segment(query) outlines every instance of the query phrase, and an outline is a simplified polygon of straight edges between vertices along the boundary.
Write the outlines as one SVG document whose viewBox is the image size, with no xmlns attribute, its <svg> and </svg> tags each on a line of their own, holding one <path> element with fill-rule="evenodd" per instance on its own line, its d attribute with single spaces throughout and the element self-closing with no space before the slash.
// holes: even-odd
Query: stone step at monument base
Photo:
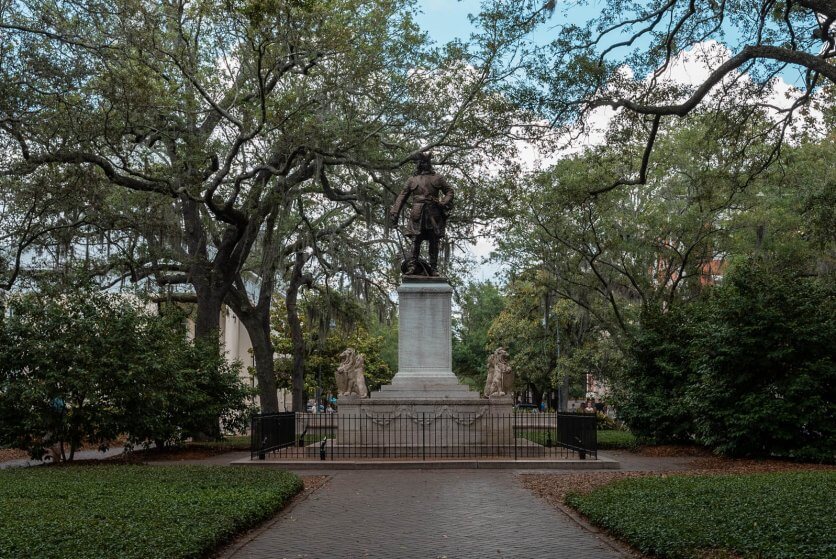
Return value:
<svg viewBox="0 0 836 559">
<path fill-rule="evenodd" d="M 468 386 L 460 383 L 452 373 L 444 376 L 433 376 L 405 375 L 401 373 L 396 375 L 391 384 L 383 385 L 380 390 L 371 394 L 371 399 L 403 400 L 418 399 L 422 400 L 433 399 L 480 399 L 479 391 L 474 391 Z"/>
<path fill-rule="evenodd" d="M 517 438 L 514 444 L 455 444 L 426 446 L 419 444 L 341 444 L 337 441 L 327 441 L 325 448 L 327 459 L 334 458 L 379 458 L 401 458 L 428 459 L 492 457 L 542 458 L 546 457 L 546 448 L 527 439 Z M 314 459 L 320 459 L 320 445 L 313 445 L 305 448 L 305 456 Z"/>
<path fill-rule="evenodd" d="M 400 390 L 388 390 L 373 393 L 371 398 L 361 398 L 354 396 L 342 396 L 338 398 L 338 418 L 353 417 L 363 415 L 371 417 L 380 414 L 384 416 L 403 415 L 415 418 L 421 413 L 437 415 L 441 413 L 446 416 L 454 415 L 489 416 L 500 416 L 508 418 L 513 415 L 513 399 L 509 396 L 486 399 L 480 397 L 476 391 L 460 392 L 461 396 L 453 395 L 442 397 L 434 397 L 424 394 L 420 397 L 406 397 L 402 398 L 395 396 Z M 378 396 L 386 393 L 386 397 Z"/>
<path fill-rule="evenodd" d="M 472 400 L 479 400 L 479 393 L 468 393 L 464 392 L 460 393 L 451 393 L 447 391 L 421 390 L 422 391 L 402 391 L 394 390 L 392 391 L 373 393 L 371 397 L 375 400 L 379 400 L 390 401 L 388 400 L 403 401 L 408 400 L 415 401 L 419 401 L 423 399 L 436 400 L 452 399 L 459 400 L 467 399 Z"/>
<path fill-rule="evenodd" d="M 454 388 L 440 386 L 429 384 L 417 384 L 412 386 L 383 386 L 380 391 L 371 393 L 371 398 L 375 400 L 425 400 L 454 399 L 459 400 L 463 399 L 474 400 L 480 400 L 480 393 L 471 390 L 465 386 Z"/>
</svg>

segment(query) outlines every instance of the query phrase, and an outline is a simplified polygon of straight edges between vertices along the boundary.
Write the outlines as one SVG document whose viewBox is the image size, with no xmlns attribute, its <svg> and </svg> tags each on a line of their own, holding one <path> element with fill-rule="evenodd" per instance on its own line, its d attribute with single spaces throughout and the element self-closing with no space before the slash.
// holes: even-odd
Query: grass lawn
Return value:
<svg viewBox="0 0 836 559">
<path fill-rule="evenodd" d="M 651 553 L 663 558 L 748 558 L 815 559 L 836 557 L 836 506 L 836 472 L 790 472 L 742 475 L 680 476 L 638 478 L 616 482 L 594 490 L 585 495 L 569 494 L 567 502 L 597 524 L 645 553 Z"/>
<path fill-rule="evenodd" d="M 598 449 L 634 449 L 637 445 L 635 435 L 627 431 L 613 430 L 599 430 L 597 433 Z"/>
<path fill-rule="evenodd" d="M 101 466 L 16 468 L 0 471 L 0 558 L 182 558 L 203 557 L 236 534 L 270 517 L 284 506 L 302 487 L 301 479 L 291 473 L 270 469 L 192 466 L 122 466 Z"/>
<path fill-rule="evenodd" d="M 552 429 L 540 429 L 536 430 L 517 431 L 516 436 L 520 438 L 526 439 L 536 444 L 552 447 L 558 446 L 556 442 L 557 438 L 556 430 Z"/>
<path fill-rule="evenodd" d="M 227 436 L 220 440 L 216 441 L 192 441 L 186 444 L 187 447 L 198 447 L 229 450 L 249 450 L 251 442 L 249 435 L 236 435 L 232 436 Z"/>
<path fill-rule="evenodd" d="M 631 433 L 626 431 L 606 430 L 598 430 L 597 437 L 598 449 L 632 449 L 637 446 L 635 436 Z M 549 442 L 547 434 L 547 430 L 530 430 L 518 432 L 517 436 L 521 437 L 540 445 L 548 445 Z M 556 430 L 551 430 L 550 437 L 552 446 L 556 446 L 557 435 Z"/>
</svg>

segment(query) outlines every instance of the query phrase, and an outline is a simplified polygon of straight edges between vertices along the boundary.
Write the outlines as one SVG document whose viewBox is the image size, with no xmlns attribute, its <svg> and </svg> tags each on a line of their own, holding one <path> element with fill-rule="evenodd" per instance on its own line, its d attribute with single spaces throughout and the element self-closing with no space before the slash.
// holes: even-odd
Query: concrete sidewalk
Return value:
<svg viewBox="0 0 836 559">
<path fill-rule="evenodd" d="M 230 465 L 244 467 L 271 467 L 301 472 L 311 470 L 418 470 L 464 469 L 471 470 L 481 469 L 530 470 L 616 470 L 620 468 L 618 461 L 599 455 L 599 460 L 532 460 L 484 459 L 477 460 L 459 459 L 419 460 L 382 459 L 368 460 L 360 459 L 352 460 L 318 461 L 284 460 L 279 459 L 253 460 L 248 456 L 232 461 Z"/>
<path fill-rule="evenodd" d="M 410 471 L 333 471 L 327 484 L 271 523 L 240 541 L 219 556 L 228 559 L 319 558 L 350 559 L 365 557 L 394 558 L 531 558 L 612 559 L 626 556 L 523 488 L 513 472 L 482 470 Z"/>
</svg>

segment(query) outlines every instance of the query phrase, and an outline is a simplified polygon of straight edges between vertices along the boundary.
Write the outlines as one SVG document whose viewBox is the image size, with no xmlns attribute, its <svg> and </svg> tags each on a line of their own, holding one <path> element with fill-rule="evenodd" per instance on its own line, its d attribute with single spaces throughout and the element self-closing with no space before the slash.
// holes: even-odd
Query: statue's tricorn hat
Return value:
<svg viewBox="0 0 836 559">
<path fill-rule="evenodd" d="M 419 173 L 432 172 L 432 167 L 431 162 L 432 156 L 432 152 L 428 151 L 424 152 L 420 152 L 415 158 L 417 165 L 417 169 Z"/>
</svg>

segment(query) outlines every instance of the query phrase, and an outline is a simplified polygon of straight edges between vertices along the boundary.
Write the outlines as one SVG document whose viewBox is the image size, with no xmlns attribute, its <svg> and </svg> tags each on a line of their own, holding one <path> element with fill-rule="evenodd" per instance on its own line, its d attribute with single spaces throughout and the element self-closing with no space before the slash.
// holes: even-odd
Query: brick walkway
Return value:
<svg viewBox="0 0 836 559">
<path fill-rule="evenodd" d="M 418 471 L 344 471 L 333 473 L 329 482 L 243 546 L 229 551 L 222 557 L 235 559 L 358 558 L 537 558 L 606 559 L 624 557 L 545 502 L 521 487 L 514 473 L 507 471 Z"/>
</svg>

